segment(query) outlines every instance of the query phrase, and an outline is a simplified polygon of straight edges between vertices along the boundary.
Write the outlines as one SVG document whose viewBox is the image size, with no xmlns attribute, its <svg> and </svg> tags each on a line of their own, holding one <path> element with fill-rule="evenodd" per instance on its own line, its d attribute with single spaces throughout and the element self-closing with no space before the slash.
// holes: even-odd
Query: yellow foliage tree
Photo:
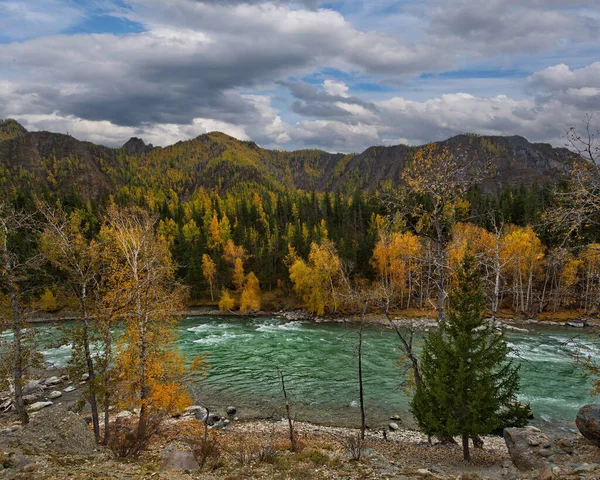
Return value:
<svg viewBox="0 0 600 480">
<path fill-rule="evenodd" d="M 111 269 L 119 272 L 119 285 L 113 285 L 127 301 L 124 313 L 125 331 L 119 343 L 114 369 L 120 373 L 119 396 L 122 405 L 139 407 L 140 413 L 137 429 L 137 438 L 142 443 L 149 437 L 166 414 L 176 411 L 190 401 L 180 381 L 184 368 L 184 362 L 179 352 L 172 349 L 177 314 L 183 309 L 186 289 L 174 279 L 176 268 L 171 256 L 166 237 L 156 234 L 156 218 L 139 209 L 131 208 L 121 208 L 111 204 L 108 213 L 109 223 L 102 227 L 101 235 L 113 245 L 114 257 L 110 259 Z"/>
<path fill-rule="evenodd" d="M 531 306 L 533 297 L 533 282 L 543 266 L 545 249 L 537 235 L 530 226 L 524 227 L 517 227 L 513 226 L 507 229 L 501 240 L 503 244 L 502 253 L 509 277 L 513 294 L 513 306 L 516 311 L 527 312 Z"/>
<path fill-rule="evenodd" d="M 232 278 L 232 282 L 235 287 L 237 292 L 241 292 L 244 286 L 245 276 L 243 264 L 243 260 L 240 258 L 236 258 L 235 260 Z"/>
<path fill-rule="evenodd" d="M 210 290 L 211 300 L 214 301 L 214 290 L 216 279 L 216 264 L 208 254 L 203 254 L 202 259 L 202 272 L 205 279 L 208 282 Z"/>
<path fill-rule="evenodd" d="M 290 278 L 294 286 L 295 291 L 300 295 L 309 310 L 320 315 L 324 314 L 326 310 L 336 312 L 338 304 L 338 298 L 343 287 L 343 274 L 340 260 L 332 241 L 323 239 L 319 244 L 312 242 L 307 263 L 298 257 L 289 268 Z"/>
<path fill-rule="evenodd" d="M 410 308 L 410 303 L 415 283 L 417 279 L 422 248 L 419 238 L 414 234 L 409 232 L 403 233 L 396 232 L 388 233 L 380 231 L 379 240 L 374 249 L 373 256 L 371 262 L 378 274 L 381 285 L 390 303 L 394 301 L 396 295 L 399 295 L 401 309 L 404 305 L 404 298 L 406 297 L 406 308 Z"/>
<path fill-rule="evenodd" d="M 40 298 L 38 303 L 40 309 L 49 312 L 56 312 L 60 308 L 58 304 L 57 300 L 51 289 L 46 288 Z"/>
<path fill-rule="evenodd" d="M 222 311 L 229 311 L 233 309 L 235 305 L 235 301 L 234 300 L 227 289 L 224 289 L 221 298 L 219 302 L 219 310 Z"/>
<path fill-rule="evenodd" d="M 261 295 L 259 281 L 253 272 L 250 272 L 247 277 L 241 297 L 240 304 L 240 309 L 242 312 L 257 311 L 260 309 L 261 303 Z"/>
</svg>

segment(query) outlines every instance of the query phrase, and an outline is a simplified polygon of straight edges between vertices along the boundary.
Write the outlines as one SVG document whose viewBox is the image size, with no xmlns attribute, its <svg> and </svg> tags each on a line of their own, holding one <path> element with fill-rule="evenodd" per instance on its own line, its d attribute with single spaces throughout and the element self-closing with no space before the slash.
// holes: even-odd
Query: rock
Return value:
<svg viewBox="0 0 600 480">
<path fill-rule="evenodd" d="M 62 381 L 59 377 L 55 376 L 53 376 L 48 378 L 44 381 L 44 385 L 48 386 L 52 386 L 62 382 L 60 381 Z"/>
<path fill-rule="evenodd" d="M 578 412 L 576 418 L 576 425 L 582 435 L 587 439 L 593 442 L 596 446 L 600 447 L 600 404 L 589 404 L 582 407 Z"/>
<path fill-rule="evenodd" d="M 227 415 L 233 416 L 234 415 L 238 412 L 237 411 L 236 407 L 232 406 L 228 406 L 226 410 Z"/>
<path fill-rule="evenodd" d="M 38 411 L 49 406 L 53 405 L 53 401 L 39 401 L 41 402 L 36 402 L 30 405 L 27 409 L 28 411 L 33 412 Z"/>
<path fill-rule="evenodd" d="M 566 438 L 562 438 L 557 441 L 557 447 L 558 447 L 567 454 L 573 454 L 574 452 L 574 442 L 572 439 Z"/>
<path fill-rule="evenodd" d="M 399 426 L 397 423 L 392 422 L 390 423 L 389 423 L 388 427 L 390 431 L 395 431 L 399 430 L 400 427 Z"/>
<path fill-rule="evenodd" d="M 586 473 L 594 471 L 598 468 L 599 465 L 594 463 L 595 464 L 591 464 L 585 463 L 576 467 L 575 468 L 573 472 L 576 473 Z"/>
<path fill-rule="evenodd" d="M 554 474 L 551 468 L 547 463 L 546 465 L 542 466 L 538 475 L 538 480 L 551 480 L 554 478 Z"/>
<path fill-rule="evenodd" d="M 402 419 L 400 415 L 393 415 L 389 417 L 390 420 L 397 421 L 401 421 Z"/>
<path fill-rule="evenodd" d="M 200 469 L 199 465 L 194 456 L 191 452 L 179 450 L 173 450 L 166 457 L 161 467 L 161 471 L 174 470 L 192 471 Z"/>
<path fill-rule="evenodd" d="M 535 427 L 527 427 L 525 428 L 508 428 L 504 429 L 504 438 L 512 461 L 519 470 L 534 470 L 539 469 L 543 466 L 543 461 L 539 454 L 540 450 L 537 446 L 531 444 L 539 445 L 548 441 L 548 438 Z"/>
<path fill-rule="evenodd" d="M 22 395 L 25 396 L 34 395 L 39 396 L 43 395 L 44 391 L 44 387 L 39 380 L 30 380 L 23 386 L 22 391 Z"/>
<path fill-rule="evenodd" d="M 125 410 L 120 412 L 114 417 L 117 419 L 128 419 L 133 417 L 134 415 L 133 413 L 127 410 Z"/>
<path fill-rule="evenodd" d="M 212 426 L 220 422 L 221 421 L 221 417 L 219 415 L 215 414 L 210 414 L 206 420 L 206 424 L 209 426 Z"/>
<path fill-rule="evenodd" d="M 17 434 L 17 441 L 24 451 L 39 452 L 45 454 L 50 450 L 57 453 L 84 454 L 95 452 L 97 446 L 93 435 L 84 420 L 78 415 L 64 408 L 56 407 L 38 413 L 34 419 Z"/>
<path fill-rule="evenodd" d="M 52 400 L 55 399 L 56 399 L 62 396 L 62 392 L 58 391 L 52 391 L 48 396 L 48 398 Z"/>
<path fill-rule="evenodd" d="M 86 381 L 89 379 L 89 373 L 84 373 L 81 377 L 81 381 L 85 382 Z"/>
<path fill-rule="evenodd" d="M 565 323 L 565 325 L 570 327 L 577 328 L 583 328 L 587 326 L 587 325 L 586 321 L 582 321 L 584 320 L 580 321 L 569 321 Z"/>
<path fill-rule="evenodd" d="M 75 387 L 71 385 L 71 386 L 66 387 L 63 391 L 66 393 L 69 393 L 75 391 L 76 389 Z"/>
<path fill-rule="evenodd" d="M 204 423 L 206 419 L 207 413 L 206 409 L 199 409 L 201 410 L 196 410 L 194 413 L 195 418 L 198 420 L 199 420 Z"/>
</svg>

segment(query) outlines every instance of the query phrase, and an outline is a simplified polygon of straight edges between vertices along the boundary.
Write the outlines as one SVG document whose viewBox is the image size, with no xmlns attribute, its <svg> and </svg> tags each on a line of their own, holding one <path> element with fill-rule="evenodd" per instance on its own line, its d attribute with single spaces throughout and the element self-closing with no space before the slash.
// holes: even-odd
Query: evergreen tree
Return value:
<svg viewBox="0 0 600 480">
<path fill-rule="evenodd" d="M 519 382 L 518 368 L 507 358 L 509 351 L 504 334 L 483 318 L 485 299 L 481 284 L 481 277 L 472 254 L 467 252 L 458 271 L 458 284 L 450 295 L 450 307 L 448 319 L 440 325 L 440 329 L 429 333 L 426 337 L 421 360 L 421 381 L 411 402 L 411 410 L 424 433 L 442 437 L 462 435 L 464 460 L 470 460 L 468 437 L 489 433 L 500 426 L 502 410 L 514 402 Z"/>
</svg>

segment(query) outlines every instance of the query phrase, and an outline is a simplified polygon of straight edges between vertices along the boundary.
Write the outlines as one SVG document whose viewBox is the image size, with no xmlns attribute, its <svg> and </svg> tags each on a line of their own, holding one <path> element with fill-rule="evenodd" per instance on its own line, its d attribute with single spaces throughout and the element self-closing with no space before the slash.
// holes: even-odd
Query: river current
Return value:
<svg viewBox="0 0 600 480">
<path fill-rule="evenodd" d="M 210 365 L 207 377 L 193 386 L 195 399 L 214 405 L 235 405 L 243 416 L 265 416 L 280 415 L 283 401 L 277 367 L 283 372 L 295 414 L 299 419 L 344 425 L 355 425 L 359 422 L 357 370 L 358 326 L 345 324 L 318 324 L 298 321 L 288 322 L 274 318 L 192 317 L 179 321 L 177 346 L 189 359 L 200 353 L 205 354 Z M 559 428 L 573 428 L 575 415 L 581 406 L 592 401 L 589 379 L 584 378 L 574 362 L 572 354 L 578 348 L 596 357 L 600 351 L 600 341 L 590 333 L 563 327 L 536 326 L 530 333 L 509 332 L 507 336 L 515 362 L 520 365 L 521 383 L 520 401 L 530 403 L 536 418 L 534 423 Z M 364 328 L 363 353 L 363 373 L 368 422 L 374 426 L 382 424 L 392 415 L 400 415 L 406 425 L 412 425 L 408 408 L 409 398 L 403 388 L 406 370 L 401 364 L 396 333 L 376 325 Z M 48 366 L 63 367 L 71 354 L 69 344 L 50 348 L 48 343 L 43 352 Z M 39 325 L 44 342 L 56 337 L 55 327 Z M 8 337 L 10 333 L 4 332 L 0 337 Z"/>
</svg>

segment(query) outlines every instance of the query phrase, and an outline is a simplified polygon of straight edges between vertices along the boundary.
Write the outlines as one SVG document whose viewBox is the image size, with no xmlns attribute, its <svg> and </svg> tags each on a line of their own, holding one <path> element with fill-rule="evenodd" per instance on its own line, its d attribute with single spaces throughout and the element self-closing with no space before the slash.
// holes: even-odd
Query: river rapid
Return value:
<svg viewBox="0 0 600 480">
<path fill-rule="evenodd" d="M 351 324 L 317 323 L 281 320 L 274 317 L 245 318 L 241 317 L 191 317 L 179 321 L 177 347 L 189 360 L 199 353 L 205 354 L 210 365 L 207 377 L 193 386 L 194 397 L 202 402 L 220 406 L 235 405 L 242 416 L 278 417 L 283 403 L 277 365 L 284 374 L 294 413 L 298 419 L 322 423 L 351 426 L 359 423 L 357 368 L 358 326 Z M 592 401 L 589 380 L 583 377 L 574 362 L 572 354 L 579 348 L 595 357 L 600 351 L 600 341 L 592 333 L 565 327 L 536 326 L 528 333 L 507 332 L 507 336 L 515 362 L 520 365 L 521 381 L 520 400 L 531 404 L 536 417 L 533 423 L 546 428 L 573 429 L 575 415 L 581 406 Z M 406 427 L 413 425 L 408 409 L 409 398 L 403 388 L 407 370 L 402 363 L 396 333 L 381 326 L 369 326 L 364 328 L 363 347 L 363 374 L 368 423 L 373 427 L 384 424 L 391 415 L 400 415 Z M 59 337 L 55 326 L 44 325 L 36 327 L 42 332 L 43 353 L 48 366 L 60 368 L 65 365 L 71 353 L 70 345 L 51 345 Z M 3 332 L 0 338 L 8 339 L 11 333 Z"/>
</svg>

